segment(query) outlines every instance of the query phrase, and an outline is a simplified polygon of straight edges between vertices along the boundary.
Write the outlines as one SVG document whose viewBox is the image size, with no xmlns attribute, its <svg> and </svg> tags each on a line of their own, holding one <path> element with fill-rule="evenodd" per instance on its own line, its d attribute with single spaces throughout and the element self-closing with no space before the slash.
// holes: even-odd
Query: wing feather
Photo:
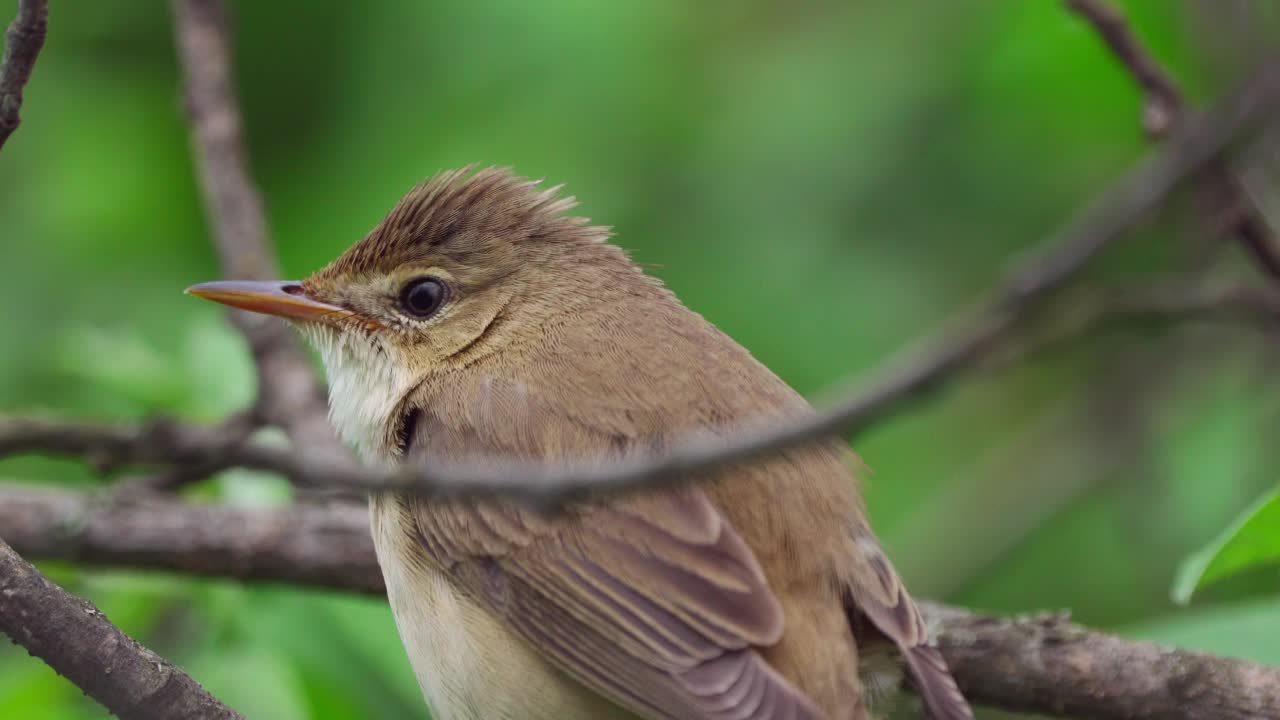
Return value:
<svg viewBox="0 0 1280 720">
<path fill-rule="evenodd" d="M 407 500 L 423 553 L 563 671 L 636 713 L 655 720 L 820 720 L 823 716 L 814 704 L 767 664 L 757 649 L 778 641 L 784 626 L 782 609 L 749 547 L 698 488 L 685 487 L 633 496 L 606 504 L 585 504 L 553 517 L 509 502 L 465 499 L 442 501 Z M 544 433 L 558 434 L 568 454 L 589 447 L 619 449 L 616 433 L 591 437 L 592 429 L 543 402 L 527 385 L 517 391 L 491 379 L 482 393 L 472 394 L 468 409 L 485 408 L 479 414 L 424 403 L 411 445 L 413 456 L 464 460 L 497 454 L 528 455 L 526 441 L 545 449 Z M 498 436 L 501 413 L 516 414 L 531 425 L 519 433 Z"/>
</svg>

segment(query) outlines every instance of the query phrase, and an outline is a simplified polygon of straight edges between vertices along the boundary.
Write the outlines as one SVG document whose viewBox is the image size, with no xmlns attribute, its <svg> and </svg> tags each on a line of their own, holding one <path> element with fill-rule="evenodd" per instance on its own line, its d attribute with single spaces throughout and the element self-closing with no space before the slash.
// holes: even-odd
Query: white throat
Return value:
<svg viewBox="0 0 1280 720">
<path fill-rule="evenodd" d="M 365 338 L 327 328 L 310 328 L 307 334 L 321 356 L 326 369 L 329 385 L 329 414 L 331 422 L 345 441 L 355 448 L 364 461 L 380 465 L 391 460 L 392 448 L 388 446 L 386 432 L 391 415 L 401 398 L 411 390 L 414 379 L 390 348 L 378 349 Z"/>
</svg>

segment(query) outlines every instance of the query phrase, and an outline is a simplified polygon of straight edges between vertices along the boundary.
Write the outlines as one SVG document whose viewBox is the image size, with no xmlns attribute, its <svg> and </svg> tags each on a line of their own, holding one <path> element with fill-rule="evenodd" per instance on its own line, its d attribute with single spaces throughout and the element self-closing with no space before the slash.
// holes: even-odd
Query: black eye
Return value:
<svg viewBox="0 0 1280 720">
<path fill-rule="evenodd" d="M 406 284 L 400 295 L 400 303 L 405 312 L 412 316 L 425 319 L 437 312 L 445 302 L 448 292 L 443 282 L 433 277 L 425 277 L 413 280 Z"/>
</svg>

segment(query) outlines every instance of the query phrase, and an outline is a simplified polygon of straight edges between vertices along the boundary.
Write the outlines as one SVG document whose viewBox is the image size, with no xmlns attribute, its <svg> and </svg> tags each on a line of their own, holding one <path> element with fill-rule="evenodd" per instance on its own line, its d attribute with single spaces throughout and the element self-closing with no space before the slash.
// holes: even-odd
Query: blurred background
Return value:
<svg viewBox="0 0 1280 720">
<path fill-rule="evenodd" d="M 815 400 L 864 374 L 980 297 L 1008 266 L 1145 153 L 1139 93 L 1090 28 L 1055 2 L 760 0 L 601 2 L 574 0 L 384 3 L 234 3 L 239 84 L 252 160 L 284 269 L 302 277 L 359 239 L 412 184 L 439 170 L 477 161 L 568 184 L 583 214 L 615 228 L 619 245 L 792 384 Z M 1274 573 L 1243 577 L 1179 607 L 1169 597 L 1180 563 L 1280 479 L 1280 390 L 1274 329 L 1204 322 L 1146 325 L 1096 336 L 1022 360 L 992 363 L 858 437 L 871 514 L 884 544 L 916 595 L 1006 613 L 1070 607 L 1078 621 L 1124 634 L 1280 664 L 1280 607 Z M 26 93 L 22 125 L 0 156 L 0 409 L 112 420 L 166 413 L 214 421 L 252 399 L 254 375 L 242 342 L 214 305 L 182 296 L 184 286 L 219 276 L 194 179 L 166 2 L 53 4 L 48 41 Z M 420 718 L 424 710 L 384 602 L 372 598 L 48 564 L 43 569 L 251 718 Z M 1145 41 L 1196 103 L 1218 96 L 1277 38 L 1278 7 L 1266 0 L 1195 2 L 1121 2 Z M 1185 197 L 1104 258 L 1061 307 L 1087 299 L 1088 287 L 1125 287 L 1175 275 L 1210 281 L 1264 282 Z M 40 662 L 6 643 L 0 650 L 0 718 L 98 718 L 104 712 Z M 249 505 L 288 501 L 289 489 L 272 478 L 231 472 L 195 489 L 196 496 Z M 97 486 L 104 482 L 77 463 L 25 458 L 0 463 L 0 480 Z"/>
</svg>

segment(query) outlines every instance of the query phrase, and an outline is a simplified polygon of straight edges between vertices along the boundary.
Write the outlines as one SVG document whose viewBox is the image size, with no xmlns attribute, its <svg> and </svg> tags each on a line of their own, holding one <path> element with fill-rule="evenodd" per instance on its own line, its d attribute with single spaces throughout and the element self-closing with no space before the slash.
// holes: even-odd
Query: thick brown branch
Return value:
<svg viewBox="0 0 1280 720">
<path fill-rule="evenodd" d="M 379 594 L 384 590 L 369 534 L 367 512 L 353 505 L 307 506 L 255 510 L 212 506 L 195 506 L 171 500 L 152 500 L 140 505 L 106 505 L 68 491 L 0 486 L 0 532 L 28 556 L 105 566 L 153 569 Z M 1046 714 L 1111 719 L 1276 718 L 1280 700 L 1280 670 L 1241 661 L 1176 650 L 1087 630 L 1057 618 L 1019 619 L 975 615 L 956 608 L 926 604 L 925 612 L 941 629 L 939 645 L 966 694 L 977 703 Z"/>
<path fill-rule="evenodd" d="M 1103 0 L 1065 0 L 1066 5 L 1091 25 L 1145 93 L 1143 125 L 1149 138 L 1161 140 L 1186 120 L 1187 110 L 1182 95 L 1169 75 L 1146 49 L 1121 13 Z M 1274 280 L 1280 281 L 1280 255 L 1271 229 L 1243 188 L 1239 180 L 1223 161 L 1217 161 L 1209 168 L 1205 199 L 1212 215 L 1234 234 L 1262 271 Z"/>
<path fill-rule="evenodd" d="M 206 207 L 225 276 L 237 279 L 280 279 L 278 268 L 270 248 L 261 198 L 250 179 L 244 146 L 241 119 L 234 90 L 225 8 L 221 0 L 172 0 L 178 48 L 186 83 L 186 104 L 192 127 L 192 143 L 199 167 Z M 249 341 L 258 372 L 258 410 L 265 422 L 280 425 L 299 445 L 340 447 L 327 422 L 323 390 L 297 341 L 284 324 L 274 319 L 232 310 L 232 319 Z"/>
<path fill-rule="evenodd" d="M 966 697 L 975 703 L 996 705 L 1008 710 L 1111 720 L 1257 720 L 1280 717 L 1280 670 L 1239 660 L 1174 649 L 1087 630 L 1057 615 L 1017 618 L 981 616 L 964 610 L 929 604 L 922 609 L 943 628 L 938 643 Z"/>
<path fill-rule="evenodd" d="M 382 576 L 373 557 L 373 547 L 367 525 L 368 509 L 357 504 L 293 505 L 271 511 L 179 502 L 150 496 L 116 499 L 44 488 L 0 485 L 0 533 L 24 555 L 100 566 L 165 570 L 200 576 L 232 578 L 249 581 L 270 581 L 375 593 L 383 592 Z"/>
<path fill-rule="evenodd" d="M 163 720 L 176 717 L 189 718 L 232 719 L 242 717 L 216 699 L 189 676 L 118 629 L 92 604 L 74 596 L 48 580 L 0 539 L 0 631 L 52 667 L 117 716 L 126 720 Z"/>
<path fill-rule="evenodd" d="M 6 31 L 4 52 L 0 64 L 0 149 L 20 123 L 19 113 L 23 98 L 23 89 L 30 77 L 37 57 L 43 45 L 47 31 L 47 0 L 19 0 L 17 16 Z"/>
</svg>

